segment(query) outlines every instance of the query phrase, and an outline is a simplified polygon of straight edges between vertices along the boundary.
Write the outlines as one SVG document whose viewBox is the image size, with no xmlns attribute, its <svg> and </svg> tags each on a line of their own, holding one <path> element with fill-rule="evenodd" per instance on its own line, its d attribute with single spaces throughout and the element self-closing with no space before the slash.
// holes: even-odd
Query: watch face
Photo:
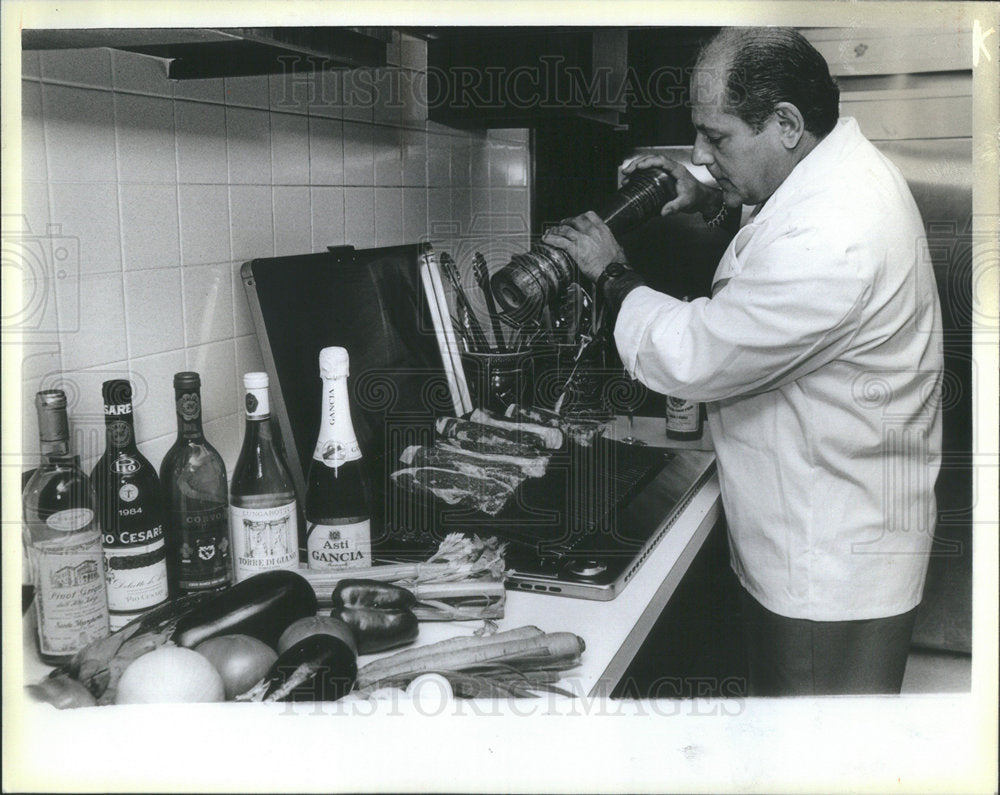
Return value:
<svg viewBox="0 0 1000 795">
<path fill-rule="evenodd" d="M 619 276 L 625 272 L 626 268 L 624 264 L 617 262 L 613 262 L 607 266 L 606 271 L 609 277 L 615 277 Z"/>
</svg>

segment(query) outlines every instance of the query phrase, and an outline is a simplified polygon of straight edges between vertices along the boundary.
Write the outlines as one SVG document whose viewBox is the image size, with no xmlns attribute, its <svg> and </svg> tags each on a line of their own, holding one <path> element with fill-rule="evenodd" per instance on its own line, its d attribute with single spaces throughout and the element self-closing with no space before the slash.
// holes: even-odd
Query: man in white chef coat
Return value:
<svg viewBox="0 0 1000 795">
<path fill-rule="evenodd" d="M 795 30 L 726 28 L 703 50 L 692 78 L 693 164 L 706 166 L 721 190 L 703 186 L 682 165 L 658 156 L 642 157 L 625 170 L 659 166 L 677 178 L 678 195 L 662 212 L 700 212 L 710 225 L 720 225 L 742 205 L 756 206 L 747 223 L 735 234 L 715 273 L 712 296 L 686 303 L 648 288 L 626 264 L 622 247 L 593 212 L 568 220 L 548 232 L 544 241 L 567 250 L 606 297 L 618 350 L 629 373 L 657 392 L 706 402 L 730 536 L 732 566 L 742 586 L 752 695 L 899 693 L 918 602 L 921 598 L 936 518 L 934 491 L 942 444 L 939 398 L 942 365 L 940 308 L 920 214 L 899 171 L 867 141 L 852 118 L 838 118 L 839 92 L 821 55 Z"/>
</svg>

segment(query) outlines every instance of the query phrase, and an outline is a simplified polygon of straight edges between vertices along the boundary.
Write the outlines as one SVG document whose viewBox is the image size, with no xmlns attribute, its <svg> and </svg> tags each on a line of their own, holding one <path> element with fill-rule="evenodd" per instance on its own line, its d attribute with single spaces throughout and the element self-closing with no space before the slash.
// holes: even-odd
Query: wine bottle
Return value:
<svg viewBox="0 0 1000 795">
<path fill-rule="evenodd" d="M 113 379 L 103 383 L 103 393 L 106 431 L 106 450 L 93 468 L 91 476 L 97 494 L 98 516 L 102 532 L 111 630 L 117 630 L 142 613 L 166 601 L 169 597 L 163 517 L 159 478 L 154 468 L 138 449 L 135 439 L 131 385 L 127 379 Z"/>
<path fill-rule="evenodd" d="M 668 438 L 678 441 L 692 441 L 700 439 L 703 434 L 703 417 L 702 404 L 689 400 L 666 396 L 666 434 Z"/>
<path fill-rule="evenodd" d="M 79 457 L 70 453 L 65 393 L 61 390 L 44 390 L 35 396 L 42 462 L 29 479 L 22 493 L 24 543 L 34 594 L 37 628 L 36 639 L 41 660 L 54 665 L 68 661 L 81 648 L 109 634 L 109 618 L 100 530 L 95 515 L 95 495 L 91 482 L 80 468 Z"/>
<path fill-rule="evenodd" d="M 297 503 L 291 476 L 272 434 L 269 406 L 269 381 L 266 372 L 252 372 L 244 374 L 246 421 L 244 441 L 234 470 L 230 492 L 230 528 L 235 580 L 239 582 L 266 569 L 298 569 L 298 526 Z"/>
<path fill-rule="evenodd" d="M 168 552 L 167 563 L 171 595 L 183 595 L 200 591 L 220 590 L 231 583 L 228 523 L 228 498 L 226 468 L 221 456 L 204 437 L 201 412 L 200 375 L 195 372 L 178 372 L 173 378 L 178 431 L 177 439 L 161 462 L 160 477 L 166 512 L 166 543 Z"/>
<path fill-rule="evenodd" d="M 319 358 L 322 389 L 321 417 L 317 443 L 310 464 L 305 501 L 305 510 L 308 564 L 310 568 L 350 568 L 370 565 L 371 551 L 370 516 L 368 489 L 361 453 L 353 426 L 348 398 L 347 381 L 349 370 L 349 353 L 342 347 L 329 347 L 322 350 Z"/>
<path fill-rule="evenodd" d="M 666 396 L 666 434 L 669 439 L 680 441 L 694 441 L 702 438 L 704 412 L 702 404 L 697 402 L 670 396 Z M 688 301 L 689 297 L 685 296 L 682 300 Z"/>
</svg>

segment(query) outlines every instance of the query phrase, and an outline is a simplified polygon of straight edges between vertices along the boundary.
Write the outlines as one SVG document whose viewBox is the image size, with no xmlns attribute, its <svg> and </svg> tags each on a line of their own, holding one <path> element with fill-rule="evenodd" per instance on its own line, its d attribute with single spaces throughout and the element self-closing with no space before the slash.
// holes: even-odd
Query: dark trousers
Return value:
<svg viewBox="0 0 1000 795">
<path fill-rule="evenodd" d="M 756 696 L 830 695 L 855 694 L 896 694 L 900 692 L 917 609 L 901 615 L 881 619 L 827 622 L 788 618 L 769 611 L 741 588 L 744 631 L 748 650 L 749 676 L 749 695 Z"/>
</svg>

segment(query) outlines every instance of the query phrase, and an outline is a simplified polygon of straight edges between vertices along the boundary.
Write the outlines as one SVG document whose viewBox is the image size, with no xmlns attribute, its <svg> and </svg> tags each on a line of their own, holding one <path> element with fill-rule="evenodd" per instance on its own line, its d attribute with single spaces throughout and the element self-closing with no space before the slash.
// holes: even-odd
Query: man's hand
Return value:
<svg viewBox="0 0 1000 795">
<path fill-rule="evenodd" d="M 624 252 L 608 227 L 595 212 L 590 211 L 582 215 L 565 220 L 559 225 L 548 230 L 542 237 L 542 242 L 564 250 L 574 259 L 583 274 L 595 281 L 612 261 L 625 262 Z"/>
<path fill-rule="evenodd" d="M 684 165 L 671 159 L 657 155 L 644 155 L 624 166 L 622 171 L 626 176 L 643 169 L 660 168 L 673 176 L 676 182 L 677 197 L 664 205 L 660 214 L 664 216 L 679 212 L 690 213 L 699 212 L 705 214 L 714 215 L 721 207 L 719 191 L 714 191 L 695 178 Z"/>
</svg>

